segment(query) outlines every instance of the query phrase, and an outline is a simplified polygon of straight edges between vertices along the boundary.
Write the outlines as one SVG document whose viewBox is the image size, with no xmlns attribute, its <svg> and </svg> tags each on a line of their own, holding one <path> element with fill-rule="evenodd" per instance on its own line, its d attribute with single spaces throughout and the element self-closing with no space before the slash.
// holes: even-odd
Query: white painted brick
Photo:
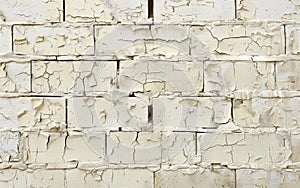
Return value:
<svg viewBox="0 0 300 188">
<path fill-rule="evenodd" d="M 202 1 L 194 0 L 184 0 L 180 1 L 168 0 L 154 0 L 154 18 L 155 22 L 162 23 L 160 22 L 167 23 L 191 23 L 200 22 L 204 20 L 230 20 L 234 19 L 234 14 L 235 10 L 234 6 L 234 0 L 206 0 Z"/>
<path fill-rule="evenodd" d="M 43 132 L 37 133 L 33 132 L 25 133 L 25 141 L 26 161 L 29 163 L 48 163 L 53 166 L 56 164 L 57 166 L 56 168 L 67 162 L 82 161 L 100 161 L 104 158 L 105 144 L 105 132 L 97 132 L 87 131 L 83 133 L 74 132 L 64 133 Z"/>
<path fill-rule="evenodd" d="M 255 98 L 247 100 L 235 100 L 233 106 L 233 118 L 236 125 L 243 127 L 253 127 L 251 128 L 260 127 L 269 127 L 292 128 L 290 129 L 299 127 L 298 123 L 300 120 L 298 115 L 299 113 L 299 109 L 300 101 L 298 97 L 294 98 L 281 98 L 283 99 L 273 98 L 266 99 L 260 98 Z"/>
<path fill-rule="evenodd" d="M 0 186 L 3 187 L 12 187 L 16 188 L 31 187 L 64 187 L 64 171 L 62 170 L 47 170 L 43 169 L 22 171 L 21 170 L 11 169 L 7 169 L 5 170 L 1 170 L 0 173 Z"/>
<path fill-rule="evenodd" d="M 57 130 L 61 129 L 65 127 L 65 100 L 58 98 L 31 98 L 21 97 L 19 98 L 0 98 L 0 123 L 2 129 L 9 128 L 32 128 L 53 130 Z"/>
<path fill-rule="evenodd" d="M 65 144 L 66 134 L 62 133 L 54 133 L 44 132 L 38 133 L 34 132 L 24 133 L 25 140 L 25 144 L 24 148 L 26 153 L 24 153 L 25 157 L 27 163 L 60 163 L 60 164 L 64 162 L 64 158 Z"/>
<path fill-rule="evenodd" d="M 125 26 L 96 26 L 96 55 L 113 55 L 118 57 L 150 54 L 158 56 L 162 56 L 171 57 L 177 55 L 185 55 L 189 54 L 189 26 L 171 25 L 155 25 L 151 26 L 141 25 L 129 25 Z"/>
<path fill-rule="evenodd" d="M 276 84 L 278 89 L 289 90 L 300 90 L 300 62 L 298 61 L 289 61 L 287 62 L 277 63 L 276 66 Z"/>
<path fill-rule="evenodd" d="M 200 128 L 211 127 L 215 127 L 219 124 L 224 124 L 228 122 L 231 118 L 230 114 L 231 110 L 231 103 L 224 98 L 216 97 L 217 98 L 211 97 L 200 98 L 190 97 L 180 97 L 172 98 L 164 97 L 161 97 L 153 99 L 153 125 L 155 129 L 160 130 L 168 129 L 177 130 L 196 130 Z"/>
<path fill-rule="evenodd" d="M 148 107 L 146 101 L 140 98 L 136 97 L 130 97 L 114 98 L 110 99 L 100 98 L 76 98 L 69 100 L 68 104 L 68 126 L 78 128 L 97 128 L 101 130 L 116 130 L 120 127 L 124 130 L 136 130 L 149 129 L 148 120 Z"/>
<path fill-rule="evenodd" d="M 242 165 L 240 164 L 255 166 L 265 166 L 285 162 L 287 161 L 291 151 L 285 144 L 285 139 L 282 135 L 274 133 L 263 133 L 259 134 L 243 133 L 233 133 L 229 134 L 217 133 L 198 133 L 197 136 L 198 142 L 197 149 L 197 153 L 201 158 L 201 163 L 214 163 L 229 164 Z"/>
<path fill-rule="evenodd" d="M 39 0 L 1 0 L 0 3 L 1 4 L 0 11 L 0 22 L 27 22 L 31 23 L 50 22 L 57 22 L 62 21 L 63 13 L 62 14 L 63 8 L 63 0 L 53 0 L 49 1 Z"/>
<path fill-rule="evenodd" d="M 31 80 L 30 73 L 30 64 L 29 62 L 23 63 L 12 62 L 6 63 L 2 62 L 4 63 L 0 63 L 0 86 L 1 84 L 0 91 L 2 92 L 6 92 L 13 93 L 11 92 L 20 93 L 30 92 L 30 78 Z"/>
<path fill-rule="evenodd" d="M 295 163 L 300 162 L 300 148 L 299 150 L 300 144 L 300 135 L 295 133 L 293 134 L 291 134 L 291 139 L 290 137 L 291 141 L 290 139 L 291 148 L 292 152 L 290 157 L 291 161 Z"/>
<path fill-rule="evenodd" d="M 12 35 L 11 28 L 10 26 L 0 25 L 0 39 L 1 43 L 0 48 L 0 55 L 6 54 L 10 52 L 12 52 Z"/>
<path fill-rule="evenodd" d="M 280 171 L 270 170 L 266 171 L 262 170 L 244 169 L 240 170 L 237 170 L 237 187 L 245 188 L 250 187 L 299 187 L 300 183 L 299 178 L 300 171 L 298 170 L 292 171 L 294 170 L 284 170 Z"/>
<path fill-rule="evenodd" d="M 15 132 L 0 132 L 0 157 L 1 162 L 10 161 L 18 161 L 20 157 L 19 148 L 19 141 L 20 143 L 19 133 Z"/>
<path fill-rule="evenodd" d="M 82 21 L 86 22 L 93 21 L 108 23 L 125 22 L 146 22 L 148 15 L 148 1 L 146 0 L 114 0 L 107 1 L 103 0 L 91 0 L 87 1 L 83 0 L 66 0 L 66 17 L 67 21 Z"/>
<path fill-rule="evenodd" d="M 288 54 L 300 55 L 300 26 L 298 25 L 287 25 L 286 28 L 286 49 Z"/>
<path fill-rule="evenodd" d="M 298 0 L 275 0 L 277 1 L 271 0 L 263 0 L 265 1 L 257 0 L 237 0 L 237 16 L 238 18 L 243 20 L 258 19 L 281 20 L 281 19 L 286 20 L 299 20 L 300 16 L 300 11 L 299 7 L 300 3 Z"/>
<path fill-rule="evenodd" d="M 104 158 L 105 150 L 105 133 L 103 132 L 87 131 L 88 132 L 80 133 L 69 133 L 68 137 L 66 139 L 66 148 L 63 157 L 64 161 L 98 161 Z"/>
<path fill-rule="evenodd" d="M 201 187 L 224 187 L 228 188 L 230 187 L 234 187 L 235 183 L 234 171 L 233 171 L 226 169 L 215 169 L 211 170 L 205 169 L 179 169 L 175 170 L 162 170 L 155 173 L 155 183 L 156 187 L 162 187 L 160 188 L 167 187 L 179 188 L 184 187 L 199 187 L 201 184 Z"/>
<path fill-rule="evenodd" d="M 196 153 L 196 135 L 195 133 L 187 132 L 173 132 L 171 133 L 162 135 L 162 163 L 173 165 L 190 164 L 192 164 L 193 160 L 193 156 L 194 157 Z"/>
<path fill-rule="evenodd" d="M 128 188 L 141 188 L 139 187 L 148 188 L 153 188 L 153 172 L 146 169 L 106 169 L 102 171 L 98 170 L 98 171 L 94 170 L 93 173 L 77 170 L 70 170 L 66 172 L 66 188 L 83 187 L 90 187 L 117 188 L 121 187 Z"/>
<path fill-rule="evenodd" d="M 201 55 L 206 54 L 210 55 L 212 53 L 216 54 L 233 55 L 278 55 L 284 53 L 284 37 L 283 26 L 277 24 L 261 22 L 250 22 L 252 23 L 238 24 L 215 24 L 200 26 L 193 26 L 191 29 L 191 55 Z"/>
<path fill-rule="evenodd" d="M 160 164 L 161 160 L 161 133 L 141 132 L 111 132 L 107 137 L 107 156 L 109 163 L 120 164 Z"/>
<path fill-rule="evenodd" d="M 91 26 L 54 25 L 44 26 L 18 26 L 20 25 L 14 27 L 14 52 L 18 54 L 23 54 L 46 55 L 93 55 L 93 31 Z"/>
<path fill-rule="evenodd" d="M 32 67 L 32 85 L 33 92 L 37 93 L 50 94 L 50 93 L 57 94 L 69 93 L 80 94 L 85 94 L 93 92 L 107 92 L 112 91 L 115 86 L 115 79 L 117 71 L 117 62 L 113 61 L 49 61 L 34 61 Z"/>
<path fill-rule="evenodd" d="M 118 81 L 120 89 L 129 92 L 142 92 L 159 93 L 172 92 L 185 93 L 198 94 L 202 91 L 203 85 L 203 66 L 202 62 L 190 61 L 155 61 L 137 60 L 135 61 L 120 61 L 120 67 Z"/>
<path fill-rule="evenodd" d="M 204 91 L 209 92 L 220 94 L 224 94 L 240 90 L 257 91 L 261 91 L 265 90 L 274 89 L 275 76 L 274 75 L 274 64 L 270 63 L 260 62 L 251 63 L 253 62 L 209 62 L 204 63 L 204 78 L 206 81 Z"/>
</svg>

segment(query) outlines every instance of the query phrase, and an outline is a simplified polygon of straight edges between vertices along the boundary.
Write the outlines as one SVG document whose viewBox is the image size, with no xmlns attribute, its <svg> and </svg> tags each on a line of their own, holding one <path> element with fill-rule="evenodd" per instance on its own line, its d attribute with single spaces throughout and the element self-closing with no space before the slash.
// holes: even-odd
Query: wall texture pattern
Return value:
<svg viewBox="0 0 300 188">
<path fill-rule="evenodd" d="M 22 188 L 27 187 L 80 188 L 88 187 L 117 188 L 179 188 L 218 187 L 238 188 L 261 187 L 300 187 L 300 0 L 0 0 L 0 187 Z"/>
</svg>

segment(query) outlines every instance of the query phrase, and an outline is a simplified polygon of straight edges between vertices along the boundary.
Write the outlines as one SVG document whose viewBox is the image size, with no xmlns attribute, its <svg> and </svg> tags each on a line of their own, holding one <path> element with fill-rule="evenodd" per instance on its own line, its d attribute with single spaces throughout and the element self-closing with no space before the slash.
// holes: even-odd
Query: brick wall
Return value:
<svg viewBox="0 0 300 188">
<path fill-rule="evenodd" d="M 300 8 L 300 0 L 88 0 L 0 0 L 0 187 L 61 187 L 65 188 L 84 187 L 177 188 L 188 187 L 300 187 Z"/>
</svg>

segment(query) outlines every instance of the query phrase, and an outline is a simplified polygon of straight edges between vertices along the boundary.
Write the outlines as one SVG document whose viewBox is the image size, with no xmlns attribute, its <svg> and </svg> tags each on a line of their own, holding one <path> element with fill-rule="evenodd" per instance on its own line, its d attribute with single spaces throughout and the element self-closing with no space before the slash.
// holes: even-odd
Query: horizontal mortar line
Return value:
<svg viewBox="0 0 300 188">
<path fill-rule="evenodd" d="M 173 58 L 165 58 L 149 56 L 134 56 L 134 58 L 124 55 L 117 57 L 114 55 L 94 55 L 86 56 L 88 55 L 80 56 L 72 56 L 42 55 L 11 55 L 13 56 L 7 55 L 0 55 L 1 61 L 20 61 L 24 62 L 29 61 L 45 61 L 43 60 L 50 61 L 108 61 L 129 60 L 136 61 L 140 60 L 157 61 L 181 61 L 179 60 L 186 61 L 208 61 L 206 62 L 213 61 L 242 61 L 251 63 L 254 62 L 268 62 L 275 63 L 285 61 L 292 61 L 290 60 L 300 61 L 300 56 L 296 55 L 287 55 L 261 56 L 240 56 L 222 55 L 220 56 L 212 54 L 212 57 L 205 57 L 196 55 L 192 55 L 180 56 Z"/>
<path fill-rule="evenodd" d="M 74 169 L 79 169 L 83 171 L 91 172 L 91 167 L 79 167 L 80 164 L 86 164 L 95 165 L 94 161 L 79 161 L 79 158 L 78 161 L 73 161 L 61 163 L 57 166 L 52 166 L 56 164 L 48 163 L 33 163 L 27 164 L 25 160 L 23 164 L 27 167 L 19 166 L 21 167 L 15 166 L 17 162 L 21 162 L 20 160 L 16 161 L 10 161 L 6 162 L 5 169 L 12 169 L 11 166 L 15 170 L 25 171 L 28 170 L 42 170 L 40 169 L 47 170 L 62 170 L 62 171 Z M 111 169 L 109 170 L 136 169 L 146 169 L 150 171 L 149 168 L 159 169 L 153 173 L 158 173 L 158 171 L 165 170 L 170 170 L 169 167 L 170 167 L 168 163 L 156 164 L 150 164 L 145 162 L 145 163 L 107 163 L 103 163 L 100 167 L 96 167 L 99 171 L 106 170 Z M 211 170 L 213 166 L 214 167 L 218 167 L 214 170 L 222 170 L 226 169 L 231 170 L 252 170 L 267 171 L 271 170 L 268 168 L 264 169 L 264 168 L 259 166 L 257 167 L 251 167 L 229 166 L 225 164 L 219 163 L 212 163 L 204 162 L 197 165 L 179 164 L 172 165 L 172 166 L 182 170 L 197 169 Z M 270 171 L 282 172 L 280 171 L 284 170 L 300 170 L 300 166 L 292 169 L 288 167 L 277 168 L 280 166 L 280 162 L 273 164 L 278 166 L 274 169 Z M 68 167 L 64 165 L 74 164 L 74 166 Z M 41 166 L 37 168 L 36 164 Z M 0 168 L 3 170 L 5 168 Z M 193 155 L 196 156 L 198 155 Z"/>
<path fill-rule="evenodd" d="M 290 93 L 290 96 L 288 92 L 286 96 L 283 95 L 281 96 L 272 95 L 274 96 L 264 96 L 263 94 L 255 93 L 251 93 L 254 95 L 249 97 L 238 96 L 218 95 L 204 95 L 206 94 L 200 95 L 178 95 L 174 94 L 166 95 L 161 95 L 157 97 L 156 96 L 152 96 L 149 98 L 155 99 L 171 97 L 184 98 L 220 98 L 229 99 L 244 100 L 248 100 L 257 98 L 268 99 L 276 99 L 295 98 L 299 98 L 300 96 L 300 91 L 299 92 L 298 90 L 296 94 Z M 29 94 L 9 93 L 0 93 L 0 98 L 9 98 L 26 97 L 31 98 L 29 97 L 34 97 L 55 98 L 84 98 L 88 97 L 101 98 L 105 98 L 109 95 L 112 95 L 109 93 L 100 93 L 92 95 L 78 95 L 68 94 L 60 95 L 56 95 L 48 94 L 50 95 L 44 94 Z M 127 95 L 122 96 L 124 97 L 137 98 L 141 98 L 137 96 L 131 97 Z M 242 93 L 235 93 L 238 94 L 244 94 Z M 234 93 L 231 94 L 234 95 Z M 142 94 L 144 93 L 139 93 Z"/>
<path fill-rule="evenodd" d="M 296 24 L 294 25 L 300 24 L 300 20 L 278 20 L 260 19 L 240 20 L 232 19 L 224 20 L 216 19 L 210 20 L 206 19 L 208 20 L 194 21 L 181 22 L 179 21 L 168 21 L 154 22 L 151 20 L 140 21 L 134 22 L 124 22 L 116 20 L 110 22 L 100 21 L 92 20 L 94 21 L 67 21 L 69 20 L 63 21 L 41 22 L 7 22 L 0 24 L 0 26 L 9 26 L 13 25 L 24 26 L 45 26 L 66 25 L 64 26 L 72 25 L 70 26 L 77 25 L 87 25 L 92 26 L 90 25 L 99 26 L 108 26 L 137 25 L 137 26 L 142 25 L 172 25 L 195 26 L 202 26 L 206 24 L 219 24 L 224 25 L 228 24 L 232 25 L 239 24 L 251 24 L 268 23 L 273 24 L 271 23 L 283 25 L 284 24 L 291 25 Z"/>
<path fill-rule="evenodd" d="M 91 132 L 108 133 L 106 132 L 115 133 L 146 133 L 151 134 L 170 133 L 170 132 L 170 130 L 149 131 L 135 130 L 125 130 L 119 131 L 115 129 L 111 129 L 107 128 L 108 129 L 95 128 L 89 127 L 91 128 L 72 127 L 66 128 L 59 130 L 54 131 L 50 129 L 43 129 L 36 127 L 26 127 L 22 126 L 24 127 L 8 128 L 4 128 L 0 129 L 0 132 L 41 132 L 58 133 L 56 134 L 65 133 L 81 133 L 88 134 L 90 130 Z M 175 130 L 171 131 L 173 133 L 190 133 L 195 134 L 193 133 L 202 134 L 212 134 L 216 133 L 223 134 L 263 134 L 267 133 L 272 134 L 280 134 L 284 132 L 289 133 L 296 134 L 300 134 L 300 128 L 278 128 L 277 130 L 274 128 L 252 128 L 238 127 L 242 129 L 235 131 L 223 129 L 221 130 L 216 127 L 215 129 L 207 129 L 199 128 L 196 130 Z"/>
</svg>

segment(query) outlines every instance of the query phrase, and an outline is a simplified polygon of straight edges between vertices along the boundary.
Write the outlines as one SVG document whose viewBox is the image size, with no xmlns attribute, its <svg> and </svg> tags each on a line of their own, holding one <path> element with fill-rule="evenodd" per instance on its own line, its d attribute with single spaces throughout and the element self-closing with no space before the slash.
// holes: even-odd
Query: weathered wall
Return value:
<svg viewBox="0 0 300 188">
<path fill-rule="evenodd" d="M 62 187 L 66 188 L 99 187 L 117 188 L 122 187 L 176 188 L 207 187 L 300 187 L 300 8 L 300 0 L 9 0 L 0 0 L 0 180 L 0 187 Z"/>
</svg>

